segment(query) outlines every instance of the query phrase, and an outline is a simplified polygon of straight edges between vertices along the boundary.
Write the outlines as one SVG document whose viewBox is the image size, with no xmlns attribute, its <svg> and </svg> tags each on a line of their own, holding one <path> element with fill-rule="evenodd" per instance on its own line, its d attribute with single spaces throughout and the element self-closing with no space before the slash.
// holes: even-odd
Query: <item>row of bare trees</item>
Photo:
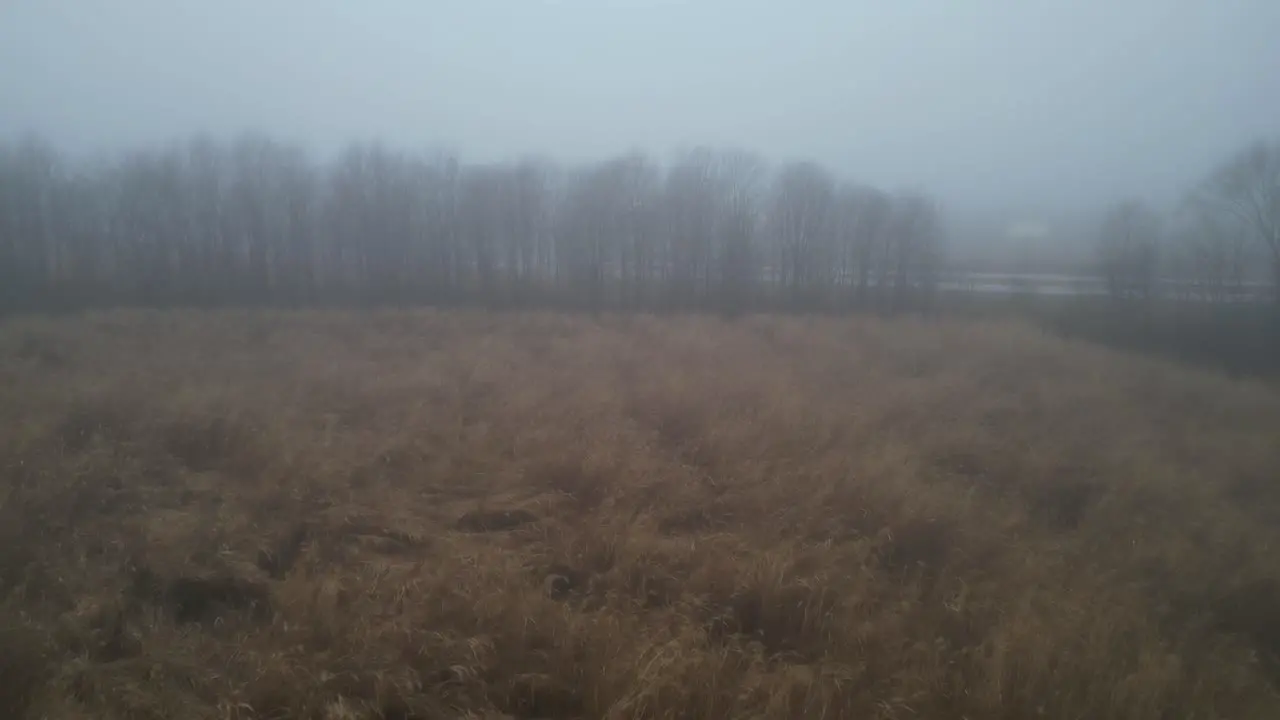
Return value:
<svg viewBox="0 0 1280 720">
<path fill-rule="evenodd" d="M 1111 296 L 1118 299 L 1149 299 L 1162 292 L 1182 299 L 1215 302 L 1240 301 L 1269 292 L 1280 302 L 1280 143 L 1257 142 L 1236 153 L 1195 187 L 1171 219 L 1164 220 L 1152 209 L 1137 201 L 1120 202 L 1108 210 L 1101 226 L 1098 264 Z"/>
<path fill-rule="evenodd" d="M 840 181 L 816 163 L 794 163 L 772 171 L 757 156 L 739 151 L 696 149 L 663 164 L 636 153 L 569 170 L 539 159 L 492 165 L 464 165 L 448 154 L 404 154 L 376 145 L 353 145 L 333 159 L 318 163 L 300 149 L 262 137 L 247 136 L 226 144 L 205 138 L 98 161 L 70 160 L 37 139 L 0 147 L 0 309 L 117 304 L 317 303 L 350 301 L 577 305 L 589 307 L 749 309 L 767 307 L 837 308 L 858 304 L 900 309 L 927 303 L 935 288 L 942 242 L 938 207 L 918 192 L 896 194 Z"/>
</svg>

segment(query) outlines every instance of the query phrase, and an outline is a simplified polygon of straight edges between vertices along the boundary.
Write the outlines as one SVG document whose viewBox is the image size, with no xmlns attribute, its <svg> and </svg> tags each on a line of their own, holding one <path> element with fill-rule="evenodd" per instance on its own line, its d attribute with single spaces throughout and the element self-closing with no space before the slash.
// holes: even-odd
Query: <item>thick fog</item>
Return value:
<svg viewBox="0 0 1280 720">
<path fill-rule="evenodd" d="M 641 0 L 533 2 L 298 2 L 134 0 L 124 3 L 43 0 L 0 5 L 0 139 L 36 131 L 63 149 L 87 151 L 151 144 L 205 132 L 224 137 L 252 128 L 326 152 L 352 140 L 378 139 L 406 148 L 448 148 L 472 159 L 507 159 L 530 152 L 565 160 L 596 159 L 634 148 L 662 156 L 696 144 L 746 147 L 775 161 L 814 159 L 849 176 L 887 187 L 919 186 L 938 196 L 954 220 L 1056 218 L 1132 195 L 1165 204 L 1242 143 L 1280 131 L 1280 5 L 1259 0 L 1089 2 L 778 2 Z"/>
</svg>

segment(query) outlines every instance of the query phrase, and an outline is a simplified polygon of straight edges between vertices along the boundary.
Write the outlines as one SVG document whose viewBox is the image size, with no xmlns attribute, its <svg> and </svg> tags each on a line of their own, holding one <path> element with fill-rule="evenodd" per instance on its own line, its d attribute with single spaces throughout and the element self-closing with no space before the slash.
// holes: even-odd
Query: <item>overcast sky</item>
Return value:
<svg viewBox="0 0 1280 720">
<path fill-rule="evenodd" d="M 886 0 L 807 2 L 724 0 L 363 1 L 1 0 L 0 5 L 0 138 L 35 130 L 69 150 L 91 150 L 169 141 L 202 130 L 225 136 L 254 128 L 325 151 L 351 139 L 379 138 L 405 148 L 450 147 L 473 159 L 500 159 L 531 151 L 572 161 L 640 147 L 664 156 L 676 148 L 701 143 L 744 146 L 775 160 L 814 158 L 850 176 L 891 188 L 915 184 L 935 192 L 949 208 L 1047 210 L 1102 203 L 1125 194 L 1167 201 L 1228 152 L 1254 138 L 1280 134 L 1280 0 Z"/>
</svg>

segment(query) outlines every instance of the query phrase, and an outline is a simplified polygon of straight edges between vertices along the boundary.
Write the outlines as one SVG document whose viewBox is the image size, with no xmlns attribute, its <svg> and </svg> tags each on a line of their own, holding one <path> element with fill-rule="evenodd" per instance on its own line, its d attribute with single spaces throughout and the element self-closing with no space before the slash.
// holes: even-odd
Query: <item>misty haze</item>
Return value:
<svg viewBox="0 0 1280 720">
<path fill-rule="evenodd" d="M 0 718 L 376 719 L 475 718 L 1280 718 L 1280 3 L 1244 0 L 1101 3 L 578 0 L 435 2 L 49 2 L 0 5 Z"/>
</svg>

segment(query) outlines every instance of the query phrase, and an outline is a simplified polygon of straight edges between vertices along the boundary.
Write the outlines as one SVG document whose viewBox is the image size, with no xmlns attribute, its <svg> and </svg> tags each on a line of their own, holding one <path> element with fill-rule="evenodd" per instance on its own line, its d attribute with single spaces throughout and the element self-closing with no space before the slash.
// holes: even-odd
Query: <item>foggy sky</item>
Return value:
<svg viewBox="0 0 1280 720">
<path fill-rule="evenodd" d="M 815 159 L 851 177 L 889 187 L 921 185 L 955 208 L 1049 213 L 1135 195 L 1164 203 L 1245 141 L 1280 133 L 1280 3 L 1273 0 L 1152 0 L 1032 2 L 1015 0 L 816 2 L 605 0 L 432 2 L 96 0 L 8 0 L 0 4 L 0 139 L 34 131 L 75 152 L 152 145 L 204 131 L 225 137 L 252 128 L 326 152 L 350 140 L 379 139 L 407 149 L 452 148 L 471 160 L 506 159 L 531 151 L 565 160 L 596 159 L 637 147 L 666 158 L 672 150 L 703 143 L 746 147 L 774 160 Z"/>
</svg>

